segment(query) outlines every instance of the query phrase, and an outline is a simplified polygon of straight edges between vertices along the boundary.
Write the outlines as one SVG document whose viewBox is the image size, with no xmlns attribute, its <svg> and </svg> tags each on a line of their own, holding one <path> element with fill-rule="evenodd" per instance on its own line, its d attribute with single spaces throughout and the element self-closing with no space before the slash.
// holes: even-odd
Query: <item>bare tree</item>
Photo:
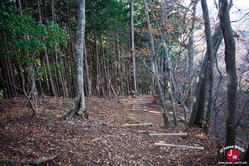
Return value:
<svg viewBox="0 0 249 166">
<path fill-rule="evenodd" d="M 225 56 L 226 68 L 228 84 L 227 87 L 228 107 L 228 112 L 226 122 L 226 146 L 233 145 L 235 144 L 236 127 L 235 122 L 236 109 L 237 87 L 237 81 L 236 64 L 235 47 L 235 43 L 232 30 L 229 12 L 230 6 L 232 6 L 232 0 L 230 0 L 230 4 L 227 0 L 219 0 L 219 4 L 220 8 L 219 10 L 220 18 L 220 24 L 224 38 L 225 44 Z"/>
<path fill-rule="evenodd" d="M 206 51 L 205 57 L 203 61 L 202 67 L 198 79 L 199 81 L 196 86 L 195 95 L 196 96 L 195 99 L 189 124 L 190 128 L 193 124 L 202 125 L 202 124 L 203 121 L 205 112 L 206 104 L 208 93 L 208 55 Z M 213 52 L 213 57 L 217 57 L 217 53 L 223 38 L 223 37 L 220 26 L 220 17 L 218 13 L 215 25 L 215 29 L 213 35 L 212 34 Z M 219 83 L 222 81 L 222 78 L 220 78 Z M 218 85 L 219 88 L 220 85 Z"/>
<path fill-rule="evenodd" d="M 161 86 L 158 72 L 158 68 L 156 60 L 156 57 L 157 53 L 155 51 L 153 37 L 152 29 L 150 21 L 148 9 L 147 5 L 146 0 L 143 0 L 144 4 L 145 11 L 147 23 L 148 29 L 148 33 L 150 46 L 151 54 L 151 70 L 153 74 L 153 76 L 151 77 L 155 78 L 151 80 L 155 80 L 156 88 L 157 93 L 162 107 L 163 109 L 163 116 L 165 128 L 169 126 L 169 121 L 166 107 L 162 90 Z M 153 82 L 152 83 L 153 85 Z"/>
<path fill-rule="evenodd" d="M 208 63 L 209 73 L 209 93 L 207 111 L 207 121 L 205 127 L 206 131 L 208 131 L 209 124 L 212 110 L 213 109 L 214 97 L 214 70 L 213 45 L 211 32 L 209 16 L 207 3 L 206 0 L 201 0 L 202 7 L 203 13 L 203 17 L 205 25 L 205 32 L 207 44 Z"/>
</svg>

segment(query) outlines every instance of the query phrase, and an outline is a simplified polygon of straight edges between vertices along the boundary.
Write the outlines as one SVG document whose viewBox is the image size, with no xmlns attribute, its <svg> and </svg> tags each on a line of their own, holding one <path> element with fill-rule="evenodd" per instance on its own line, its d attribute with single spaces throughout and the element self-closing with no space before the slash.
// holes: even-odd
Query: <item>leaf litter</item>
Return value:
<svg viewBox="0 0 249 166">
<path fill-rule="evenodd" d="M 47 97 L 39 99 L 38 110 L 37 114 L 34 118 L 30 118 L 31 112 L 24 98 L 17 98 L 5 100 L 0 100 L 0 158 L 5 159 L 13 159 L 21 161 L 27 161 L 51 156 L 58 155 L 54 160 L 46 164 L 49 165 L 72 165 L 76 166 L 89 165 L 216 165 L 218 156 L 217 151 L 217 147 L 213 137 L 206 135 L 200 128 L 194 128 L 188 131 L 188 137 L 172 136 L 150 136 L 149 133 L 184 132 L 184 124 L 179 122 L 177 127 L 172 125 L 169 129 L 163 128 L 163 121 L 160 112 L 161 110 L 159 105 L 152 96 L 140 96 L 136 98 L 126 97 L 119 99 L 106 99 L 93 97 L 86 100 L 86 104 L 90 117 L 87 121 L 76 116 L 70 121 L 65 122 L 61 119 L 68 111 L 73 104 L 74 100 L 51 97 Z M 172 144 L 199 146 L 203 146 L 204 150 L 173 147 L 155 146 L 154 142 L 161 142 Z M 131 124 L 133 123 L 137 124 L 144 123 L 152 123 L 154 126 L 144 126 L 122 127 L 123 124 Z M 142 107 L 151 111 L 130 111 L 131 108 L 138 107 Z M 177 113 L 182 115 L 180 108 Z M 6 165 L 16 165 L 8 163 Z"/>
</svg>

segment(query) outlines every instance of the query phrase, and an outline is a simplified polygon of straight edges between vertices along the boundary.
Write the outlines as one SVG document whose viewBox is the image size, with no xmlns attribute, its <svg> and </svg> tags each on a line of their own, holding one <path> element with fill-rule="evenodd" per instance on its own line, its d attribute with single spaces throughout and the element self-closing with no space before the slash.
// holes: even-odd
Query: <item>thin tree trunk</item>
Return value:
<svg viewBox="0 0 249 166">
<path fill-rule="evenodd" d="M 118 61 L 119 67 L 118 65 L 119 70 L 117 71 L 119 71 L 120 83 L 119 82 L 120 88 L 120 92 L 123 97 L 124 95 L 123 82 L 123 78 L 122 73 L 123 67 L 122 63 L 123 64 L 121 61 L 121 57 L 120 48 L 121 50 L 120 45 L 120 41 L 119 34 L 117 34 L 117 45 L 118 57 Z"/>
<path fill-rule="evenodd" d="M 130 0 L 130 28 L 131 34 L 130 32 L 131 37 L 130 35 L 131 41 L 131 49 L 132 59 L 133 75 L 133 87 L 135 95 L 138 95 L 137 86 L 136 80 L 137 82 L 136 73 L 136 65 L 135 52 L 134 37 L 134 27 L 133 12 L 133 0 Z"/>
<path fill-rule="evenodd" d="M 66 98 L 66 92 L 64 78 L 62 71 L 64 70 L 61 70 L 60 68 L 58 69 L 57 67 L 57 72 L 61 86 L 62 90 L 63 98 Z M 59 58 L 58 59 L 58 55 L 59 54 L 55 53 L 56 59 L 56 64 L 58 64 L 62 66 L 62 65 Z"/>
<path fill-rule="evenodd" d="M 101 75 L 102 77 L 102 81 L 103 79 L 102 84 L 103 84 L 102 88 L 103 96 L 107 96 L 107 94 L 108 92 L 104 90 L 104 86 L 107 91 L 108 86 L 107 88 L 107 74 L 105 60 L 104 47 L 102 37 L 100 34 L 100 42 L 102 55 L 101 59 L 101 63 L 102 69 L 101 71 L 103 71 Z"/>
<path fill-rule="evenodd" d="M 3 79 L 6 81 L 2 81 L 6 83 L 6 94 L 7 98 L 11 98 L 12 97 L 11 94 L 12 94 L 11 89 L 9 82 L 9 75 L 7 74 L 8 72 L 8 70 L 6 66 L 6 59 L 4 56 L 2 59 L 3 72 L 4 74 L 3 75 Z"/>
<path fill-rule="evenodd" d="M 68 56 L 64 56 L 64 62 L 65 70 L 66 78 L 68 93 L 68 95 L 71 99 L 73 95 L 72 96 L 72 92 L 71 83 L 70 76 L 67 65 L 69 63 L 67 57 Z"/>
<path fill-rule="evenodd" d="M 47 48 L 44 52 L 45 59 L 48 73 L 48 77 L 50 86 L 50 90 L 51 90 L 53 96 L 56 96 L 56 94 L 53 81 L 51 76 L 51 72 L 50 65 L 47 53 Z M 39 17 L 39 20 L 42 24 L 42 18 L 40 6 L 40 0 L 37 0 L 37 4 Z M 44 38 L 43 36 L 42 38 Z"/>
<path fill-rule="evenodd" d="M 16 0 L 16 5 L 18 9 L 21 8 L 19 9 L 23 8 L 21 6 L 21 0 Z"/>
<path fill-rule="evenodd" d="M 37 4 L 38 12 L 39 20 L 42 24 L 42 17 L 40 4 L 40 0 L 37 0 Z"/>
<path fill-rule="evenodd" d="M 209 126 L 211 119 L 211 114 L 213 109 L 214 101 L 214 68 L 213 47 L 211 31 L 210 24 L 208 9 L 206 0 L 202 0 L 201 3 L 202 5 L 203 15 L 205 26 L 205 32 L 207 43 L 207 52 L 208 56 L 209 78 L 209 94 L 207 110 L 206 123 L 205 128 L 206 132 L 208 132 Z"/>
<path fill-rule="evenodd" d="M 2 81 L 1 80 L 1 85 L 3 90 L 4 98 L 8 98 L 8 84 L 3 80 L 7 80 L 5 79 L 5 75 L 6 73 L 5 72 L 3 58 L 0 58 L 1 64 L 1 69 L 0 67 L 1 71 L 0 78 Z"/>
<path fill-rule="evenodd" d="M 177 126 L 177 120 L 175 108 L 175 104 L 174 99 L 172 85 L 172 69 L 170 55 L 170 51 L 167 49 L 165 41 L 163 41 L 163 45 L 165 49 L 167 61 L 168 67 L 167 65 L 168 73 L 168 91 L 170 98 L 170 102 L 171 100 L 173 114 L 174 120 L 174 125 Z"/>
<path fill-rule="evenodd" d="M 106 49 L 106 61 L 107 59 L 106 64 L 107 64 L 106 67 L 106 71 L 107 71 L 106 75 L 107 83 L 108 97 L 111 98 L 111 89 L 110 84 L 111 86 L 110 72 L 109 61 L 110 63 L 109 56 L 109 33 L 107 32 L 106 36 L 107 34 Z"/>
<path fill-rule="evenodd" d="M 7 56 L 3 58 L 4 60 L 3 66 L 5 66 L 5 72 L 7 84 L 9 88 L 9 92 L 8 90 L 9 96 L 10 98 L 15 97 L 17 93 L 15 86 L 15 81 L 13 75 L 12 66 L 10 62 L 10 58 L 8 53 L 7 54 Z M 5 47 L 5 51 L 8 52 L 8 42 L 4 35 L 4 31 L 2 31 L 2 35 L 4 36 L 4 42 L 6 43 Z"/>
<path fill-rule="evenodd" d="M 226 122 L 226 141 L 225 146 L 235 145 L 236 127 L 235 119 L 237 102 L 236 104 L 237 92 L 237 81 L 236 64 L 235 47 L 235 43 L 231 26 L 229 11 L 229 10 L 232 5 L 232 0 L 231 0 L 229 5 L 228 0 L 219 0 L 219 4 L 220 8 L 219 10 L 220 16 L 220 24 L 224 38 L 225 44 L 225 58 L 228 84 L 227 86 L 228 106 L 227 105 L 228 112 Z"/>
<path fill-rule="evenodd" d="M 130 96 L 130 84 L 129 86 L 130 80 L 130 73 L 129 66 L 129 62 L 126 61 L 125 66 L 125 71 L 127 75 L 126 85 L 127 91 L 127 95 Z"/>
<path fill-rule="evenodd" d="M 39 78 L 37 79 L 36 80 L 38 84 L 38 88 L 39 86 L 38 90 L 40 94 L 41 95 L 45 94 L 43 92 L 42 84 L 41 83 L 41 79 Z M 39 71 L 38 70 L 37 64 L 35 64 L 35 65 L 35 70 Z"/>
<path fill-rule="evenodd" d="M 188 96 L 190 100 L 190 110 L 192 110 L 193 105 L 194 101 L 192 95 L 193 97 L 193 89 L 192 91 L 193 85 L 193 81 L 192 77 L 193 73 L 194 59 L 194 30 L 196 19 L 196 8 L 198 1 L 199 0 L 194 0 L 193 3 L 191 19 L 192 23 L 190 30 L 190 32 L 189 41 L 187 46 L 188 52 L 188 79 L 191 79 L 190 87 L 189 92 L 189 96 Z"/>
<path fill-rule="evenodd" d="M 148 10 L 146 0 L 143 0 L 144 4 L 145 11 L 147 22 L 148 30 L 149 40 L 151 52 L 151 60 L 152 58 L 151 65 L 152 71 L 154 75 L 157 91 L 158 96 L 162 107 L 163 108 L 163 112 L 164 126 L 167 127 L 169 126 L 169 121 L 166 107 L 162 91 L 159 79 L 158 70 L 156 61 L 156 57 L 154 49 L 154 45 L 153 36 L 151 29 L 152 29 L 150 22 Z"/>
<path fill-rule="evenodd" d="M 52 20 L 55 25 L 55 13 L 54 4 L 53 0 L 51 0 L 51 6 L 52 16 Z"/>
<path fill-rule="evenodd" d="M 72 92 L 74 89 L 74 77 L 73 70 L 74 72 L 73 68 L 74 70 L 73 61 L 75 55 L 74 50 L 74 45 L 72 36 L 71 25 L 70 13 L 68 4 L 68 0 L 66 0 L 67 16 L 68 25 L 69 29 L 70 43 L 71 52 L 70 61 L 71 73 L 72 83 L 70 82 L 71 87 L 72 85 Z"/>
<path fill-rule="evenodd" d="M 47 75 L 43 75 L 43 81 L 42 86 L 43 84 L 43 90 L 45 93 L 46 94 L 50 93 L 49 92 L 49 87 L 48 89 L 49 85 L 47 78 Z M 45 68 L 46 66 L 44 60 L 44 56 L 40 56 L 40 58 L 41 66 Z"/>
<path fill-rule="evenodd" d="M 95 46 L 96 60 L 97 61 L 96 64 L 97 62 L 96 67 L 96 78 L 92 78 L 95 79 L 96 79 L 96 88 L 95 86 L 96 90 L 97 96 L 100 96 L 100 80 L 99 76 L 100 70 L 99 57 L 97 41 L 97 33 L 95 30 L 94 35 Z"/>
<path fill-rule="evenodd" d="M 7 64 L 9 67 L 9 73 L 7 74 L 10 74 L 11 87 L 12 87 L 13 94 L 12 98 L 13 97 L 17 96 L 17 91 L 16 87 L 17 87 L 14 75 L 12 63 L 11 64 L 9 53 L 7 56 L 8 63 Z"/>
<path fill-rule="evenodd" d="M 193 4 L 191 17 L 193 18 L 191 18 L 192 24 L 190 30 L 189 41 L 187 46 L 188 52 L 188 76 L 190 79 L 193 71 L 194 54 L 194 30 L 196 18 L 195 19 L 196 13 L 196 8 L 198 1 L 199 0 L 194 0 L 194 4 Z"/>
</svg>

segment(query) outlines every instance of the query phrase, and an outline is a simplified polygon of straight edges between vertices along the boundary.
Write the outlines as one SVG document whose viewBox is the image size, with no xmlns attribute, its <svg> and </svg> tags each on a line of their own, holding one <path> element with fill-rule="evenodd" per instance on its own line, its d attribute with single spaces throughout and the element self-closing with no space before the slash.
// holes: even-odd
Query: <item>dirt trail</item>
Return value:
<svg viewBox="0 0 249 166">
<path fill-rule="evenodd" d="M 160 107 L 157 106 L 159 105 L 155 105 L 150 102 L 147 97 L 147 96 L 142 95 L 144 96 L 139 96 L 135 98 L 132 97 L 126 98 L 121 99 L 121 100 L 125 107 L 124 111 L 125 111 L 127 115 L 127 119 L 126 123 L 152 123 L 154 127 L 155 126 L 162 126 L 163 124 L 163 120 L 161 115 L 161 111 Z"/>
</svg>

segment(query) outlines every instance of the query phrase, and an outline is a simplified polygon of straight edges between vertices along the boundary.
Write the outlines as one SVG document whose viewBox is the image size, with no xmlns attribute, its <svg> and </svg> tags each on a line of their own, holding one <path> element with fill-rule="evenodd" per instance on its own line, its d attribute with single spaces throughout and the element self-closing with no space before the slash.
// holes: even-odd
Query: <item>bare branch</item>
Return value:
<svg viewBox="0 0 249 166">
<path fill-rule="evenodd" d="M 247 14 L 243 14 L 245 15 L 241 17 L 243 18 L 239 18 L 241 19 L 235 21 L 231 21 L 231 23 L 238 22 L 242 20 L 245 16 L 249 15 L 249 12 L 245 13 Z"/>
</svg>

